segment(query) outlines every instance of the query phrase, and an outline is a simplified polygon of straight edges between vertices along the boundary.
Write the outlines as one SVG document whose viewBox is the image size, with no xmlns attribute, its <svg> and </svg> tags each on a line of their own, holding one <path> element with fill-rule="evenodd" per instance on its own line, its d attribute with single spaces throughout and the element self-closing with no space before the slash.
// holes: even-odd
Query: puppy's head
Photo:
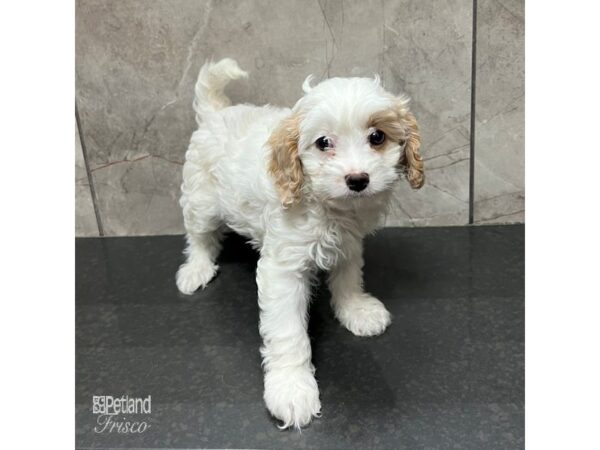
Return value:
<svg viewBox="0 0 600 450">
<path fill-rule="evenodd" d="M 378 79 L 358 78 L 334 78 L 322 82 L 312 89 L 305 81 L 305 96 L 296 103 L 291 114 L 278 125 L 267 143 L 271 150 L 269 170 L 274 177 L 284 208 L 301 201 L 303 195 L 308 194 L 322 201 L 350 202 L 358 198 L 366 198 L 392 189 L 397 180 L 404 176 L 413 188 L 420 188 L 424 182 L 423 163 L 419 152 L 420 140 L 417 122 L 409 110 L 407 98 L 393 96 L 382 88 Z"/>
</svg>

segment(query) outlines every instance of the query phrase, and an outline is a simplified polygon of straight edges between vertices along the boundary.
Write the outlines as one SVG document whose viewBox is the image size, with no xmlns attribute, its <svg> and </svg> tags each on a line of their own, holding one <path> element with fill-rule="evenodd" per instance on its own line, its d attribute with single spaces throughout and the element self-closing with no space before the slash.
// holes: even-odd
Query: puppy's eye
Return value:
<svg viewBox="0 0 600 450">
<path fill-rule="evenodd" d="M 385 134 L 380 130 L 375 130 L 370 134 L 368 138 L 371 145 L 376 146 L 382 145 L 385 140 Z"/>
<path fill-rule="evenodd" d="M 328 138 L 324 136 L 323 137 L 319 137 L 315 142 L 316 147 L 320 150 L 323 151 L 327 150 L 333 147 L 333 143 L 332 143 L 331 139 Z"/>
</svg>

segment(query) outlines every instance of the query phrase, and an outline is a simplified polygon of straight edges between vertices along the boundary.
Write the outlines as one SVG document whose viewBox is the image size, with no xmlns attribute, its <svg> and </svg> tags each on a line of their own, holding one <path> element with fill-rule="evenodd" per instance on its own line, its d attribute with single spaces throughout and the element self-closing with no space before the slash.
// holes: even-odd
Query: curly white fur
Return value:
<svg viewBox="0 0 600 450">
<path fill-rule="evenodd" d="M 390 202 L 391 188 L 404 172 L 398 165 L 403 149 L 402 142 L 391 142 L 382 150 L 369 146 L 369 116 L 392 107 L 406 113 L 406 99 L 393 96 L 382 89 L 378 79 L 354 78 L 334 78 L 311 87 L 309 78 L 304 85 L 305 94 L 292 109 L 269 106 L 230 105 L 222 90 L 229 81 L 248 76 L 232 59 L 203 65 L 196 85 L 194 105 L 199 126 L 192 136 L 184 165 L 181 204 L 187 236 L 186 260 L 177 273 L 177 286 L 182 293 L 190 294 L 210 281 L 217 271 L 216 261 L 223 231 L 227 228 L 247 237 L 260 252 L 257 275 L 261 335 L 263 339 L 264 397 L 267 409 L 287 427 L 303 427 L 320 414 L 321 407 L 307 330 L 307 314 L 311 282 L 317 269 L 328 270 L 334 314 L 347 329 L 360 337 L 381 334 L 391 322 L 391 316 L 381 302 L 362 290 L 362 237 L 377 228 Z M 268 167 L 274 150 L 267 143 L 279 124 L 291 117 L 297 117 L 299 137 L 295 143 L 302 170 L 301 200 L 288 207 L 282 206 L 281 191 Z M 369 173 L 369 185 L 360 192 L 350 190 L 344 178 L 351 173 Z M 316 138 L 327 136 L 335 147 L 324 152 L 315 146 Z"/>
</svg>

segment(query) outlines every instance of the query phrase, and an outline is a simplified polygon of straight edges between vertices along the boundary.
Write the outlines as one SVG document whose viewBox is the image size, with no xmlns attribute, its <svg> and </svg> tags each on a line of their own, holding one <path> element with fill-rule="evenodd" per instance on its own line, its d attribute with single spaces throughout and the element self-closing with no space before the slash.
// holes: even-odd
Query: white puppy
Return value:
<svg viewBox="0 0 600 450">
<path fill-rule="evenodd" d="M 326 80 L 311 89 L 309 76 L 303 86 L 305 94 L 292 109 L 269 106 L 232 105 L 222 91 L 229 81 L 248 76 L 232 59 L 225 59 L 202 67 L 195 89 L 194 107 L 199 129 L 193 133 L 184 165 L 181 204 L 187 236 L 186 260 L 175 277 L 181 293 L 189 294 L 204 286 L 215 276 L 221 237 L 227 228 L 247 237 L 260 254 L 257 270 L 258 299 L 260 310 L 260 332 L 263 339 L 264 397 L 268 410 L 286 426 L 305 427 L 321 409 L 307 326 L 311 283 L 318 268 L 327 271 L 333 310 L 342 325 L 359 337 L 381 334 L 391 322 L 391 317 L 382 302 L 362 290 L 362 238 L 379 225 L 390 203 L 393 185 L 403 176 L 413 188 L 421 187 L 424 179 L 417 122 L 407 107 L 408 99 L 390 94 L 382 88 L 378 78 L 335 78 Z"/>
</svg>

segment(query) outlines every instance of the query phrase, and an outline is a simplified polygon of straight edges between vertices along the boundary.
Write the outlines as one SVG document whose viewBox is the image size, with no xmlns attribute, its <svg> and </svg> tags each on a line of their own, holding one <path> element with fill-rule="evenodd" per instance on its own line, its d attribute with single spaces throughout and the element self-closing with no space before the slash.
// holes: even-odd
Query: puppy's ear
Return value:
<svg viewBox="0 0 600 450">
<path fill-rule="evenodd" d="M 407 111 L 403 111 L 400 115 L 401 121 L 403 123 L 404 133 L 401 143 L 404 142 L 403 154 L 400 158 L 399 164 L 404 170 L 408 181 L 413 189 L 418 189 L 422 187 L 425 181 L 424 172 L 424 166 L 422 158 L 419 151 L 421 143 L 418 124 L 413 114 Z"/>
<path fill-rule="evenodd" d="M 298 152 L 299 128 L 299 119 L 295 114 L 281 121 L 271 135 L 267 142 L 270 149 L 270 153 L 268 165 L 268 170 L 274 177 L 276 187 L 280 196 L 283 208 L 288 208 L 297 203 L 301 200 L 301 189 L 303 184 L 304 178 L 301 161 Z"/>
</svg>

